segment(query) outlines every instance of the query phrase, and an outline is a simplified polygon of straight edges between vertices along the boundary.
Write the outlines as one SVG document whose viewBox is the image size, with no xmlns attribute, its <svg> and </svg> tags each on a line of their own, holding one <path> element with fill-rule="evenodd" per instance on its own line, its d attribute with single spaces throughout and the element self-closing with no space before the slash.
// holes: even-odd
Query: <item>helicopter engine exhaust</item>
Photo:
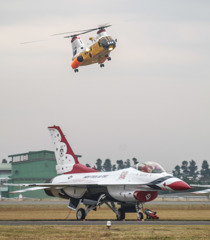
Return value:
<svg viewBox="0 0 210 240">
<path fill-rule="evenodd" d="M 83 57 L 81 56 L 79 56 L 75 58 L 71 65 L 72 68 L 74 69 L 78 68 L 83 61 Z"/>
</svg>

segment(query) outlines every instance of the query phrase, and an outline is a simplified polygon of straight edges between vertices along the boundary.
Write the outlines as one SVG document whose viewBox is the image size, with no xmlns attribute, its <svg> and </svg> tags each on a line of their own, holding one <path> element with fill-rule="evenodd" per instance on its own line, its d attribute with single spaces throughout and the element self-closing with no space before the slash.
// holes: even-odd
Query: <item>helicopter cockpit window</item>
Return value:
<svg viewBox="0 0 210 240">
<path fill-rule="evenodd" d="M 146 173 L 160 173 L 165 172 L 164 168 L 159 164 L 155 162 L 147 162 L 143 163 L 140 163 L 137 167 L 138 170 Z"/>
</svg>

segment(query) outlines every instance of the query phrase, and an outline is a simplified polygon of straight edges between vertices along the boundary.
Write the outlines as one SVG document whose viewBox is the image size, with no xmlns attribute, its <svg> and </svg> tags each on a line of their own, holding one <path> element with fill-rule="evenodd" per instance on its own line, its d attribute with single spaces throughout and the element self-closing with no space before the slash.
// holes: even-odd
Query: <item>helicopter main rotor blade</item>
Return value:
<svg viewBox="0 0 210 240">
<path fill-rule="evenodd" d="M 113 25 L 109 24 L 105 24 L 103 25 L 99 25 L 98 27 L 90 29 L 83 30 L 77 31 L 68 32 L 53 34 L 54 35 L 50 35 L 50 37 L 52 36 L 56 36 L 68 34 L 71 33 L 69 34 L 73 33 L 73 34 L 68 36 L 64 36 L 64 38 L 71 38 L 81 35 L 97 30 L 107 28 Z M 21 44 L 27 44 L 39 42 L 45 41 L 48 39 L 43 39 L 41 40 L 30 41 L 24 42 L 19 43 Z"/>
<path fill-rule="evenodd" d="M 77 31 L 65 32 L 61 33 L 53 34 L 49 36 L 55 36 L 69 34 L 74 33 L 78 33 L 83 32 L 88 30 L 79 30 Z"/>
<path fill-rule="evenodd" d="M 80 35 L 85 34 L 89 32 L 95 31 L 96 30 L 110 27 L 112 25 L 108 24 L 110 25 L 102 25 L 96 28 L 89 29 L 85 30 L 75 31 L 69 32 L 59 33 L 51 35 L 52 36 L 63 35 L 71 33 L 76 33 L 68 36 L 63 37 L 65 38 L 68 38 Z"/>
<path fill-rule="evenodd" d="M 97 29 L 89 29 L 91 30 L 87 30 L 83 32 L 79 32 L 79 33 L 67 36 L 64 36 L 64 38 L 68 38 L 72 37 L 72 38 L 77 36 L 85 34 L 93 31 Z"/>
<path fill-rule="evenodd" d="M 27 44 L 40 42 L 47 41 L 45 40 L 37 40 L 33 41 L 22 42 L 19 44 Z"/>
</svg>

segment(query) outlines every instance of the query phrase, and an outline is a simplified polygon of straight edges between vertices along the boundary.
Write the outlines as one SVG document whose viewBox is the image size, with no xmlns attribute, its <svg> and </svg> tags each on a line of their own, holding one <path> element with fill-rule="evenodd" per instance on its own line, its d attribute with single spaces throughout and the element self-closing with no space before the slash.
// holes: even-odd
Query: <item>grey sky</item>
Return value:
<svg viewBox="0 0 210 240">
<path fill-rule="evenodd" d="M 52 150 L 51 142 L 47 127 L 51 125 L 59 125 L 66 135 L 76 153 L 83 155 L 81 162 L 93 165 L 99 156 L 102 160 L 109 158 L 113 161 L 135 157 L 140 161 L 157 161 L 169 171 L 184 160 L 189 161 L 193 159 L 199 164 L 205 159 L 210 161 L 210 73 L 209 69 L 210 61 L 210 17 L 209 13 L 210 1 L 187 0 L 179 1 L 156 0 L 120 1 L 108 1 L 101 3 L 97 1 L 38 1 L 5 1 L 1 0 L 0 17 L 0 26 L 1 30 L 0 47 L 1 54 L 0 63 L 1 86 L 0 91 L 1 130 L 0 139 L 0 160 L 11 154 L 47 149 Z M 70 41 L 59 37 L 51 38 L 51 34 L 95 27 L 103 23 L 113 23 L 112 27 L 106 30 L 112 37 L 118 39 L 117 48 L 111 53 L 112 61 L 105 63 L 105 68 L 101 69 L 98 65 L 80 68 L 78 75 L 73 72 L 70 65 L 72 56 Z M 48 40 L 21 46 L 20 41 Z M 94 36 L 94 32 L 81 38 L 88 43 L 88 36 Z"/>
</svg>

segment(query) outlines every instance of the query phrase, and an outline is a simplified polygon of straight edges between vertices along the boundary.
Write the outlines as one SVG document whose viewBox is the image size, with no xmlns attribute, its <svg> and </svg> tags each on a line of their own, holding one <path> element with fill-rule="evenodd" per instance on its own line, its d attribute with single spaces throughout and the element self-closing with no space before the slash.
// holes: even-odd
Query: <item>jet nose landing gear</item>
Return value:
<svg viewBox="0 0 210 240">
<path fill-rule="evenodd" d="M 79 71 L 77 68 L 75 69 L 74 70 L 75 73 Z"/>
<path fill-rule="evenodd" d="M 76 216 L 78 221 L 79 220 L 84 220 L 86 216 L 86 213 L 84 209 L 83 208 L 79 208 L 77 211 Z"/>
</svg>

